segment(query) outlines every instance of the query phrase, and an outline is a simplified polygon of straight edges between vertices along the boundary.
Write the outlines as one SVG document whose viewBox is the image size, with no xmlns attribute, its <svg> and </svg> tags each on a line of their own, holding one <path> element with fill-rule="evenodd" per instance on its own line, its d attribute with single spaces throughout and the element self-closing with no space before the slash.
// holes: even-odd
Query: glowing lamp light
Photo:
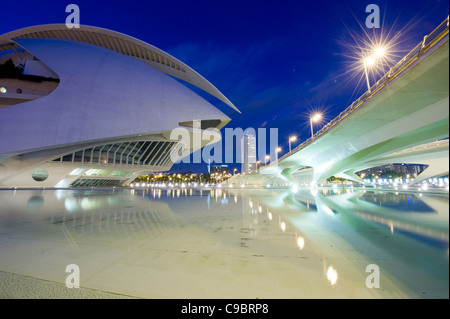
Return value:
<svg viewBox="0 0 450 319">
<path fill-rule="evenodd" d="M 302 250 L 304 248 L 305 242 L 303 237 L 299 236 L 297 239 L 297 245 L 300 250 Z"/>
<path fill-rule="evenodd" d="M 373 66 L 375 63 L 375 59 L 372 57 L 368 57 L 364 59 L 364 64 L 367 66 Z"/>
<path fill-rule="evenodd" d="M 335 285 L 337 281 L 338 277 L 338 275 L 337 271 L 333 266 L 329 266 L 329 267 L 327 271 L 327 278 L 331 285 Z"/>
<path fill-rule="evenodd" d="M 379 58 L 384 56 L 385 52 L 385 48 L 379 47 L 375 49 L 374 52 L 375 57 Z"/>
<path fill-rule="evenodd" d="M 319 113 L 315 113 L 315 114 L 310 115 L 310 120 L 311 134 L 312 138 L 314 136 L 313 123 L 313 122 L 317 122 L 321 120 L 322 116 L 323 115 Z"/>
<path fill-rule="evenodd" d="M 297 140 L 297 136 L 293 136 L 289 137 L 289 152 L 291 152 L 291 142 L 293 142 Z"/>
<path fill-rule="evenodd" d="M 298 189 L 298 188 L 296 184 L 292 185 L 292 188 L 291 189 L 293 193 L 297 193 Z"/>
<path fill-rule="evenodd" d="M 322 117 L 323 116 L 319 113 L 315 113 L 311 118 L 312 121 L 315 122 L 319 121 Z"/>
</svg>

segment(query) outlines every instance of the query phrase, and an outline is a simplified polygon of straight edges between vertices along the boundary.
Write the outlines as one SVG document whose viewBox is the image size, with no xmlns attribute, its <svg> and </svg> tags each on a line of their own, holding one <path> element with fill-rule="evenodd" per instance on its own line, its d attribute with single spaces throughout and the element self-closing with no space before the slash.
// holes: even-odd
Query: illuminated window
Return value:
<svg viewBox="0 0 450 319">
<path fill-rule="evenodd" d="M 85 170 L 82 168 L 77 168 L 75 169 L 68 174 L 73 176 L 77 175 L 81 175 L 81 173 Z"/>
<path fill-rule="evenodd" d="M 113 144 L 101 145 L 95 147 L 77 151 L 52 160 L 54 162 L 63 162 L 90 163 L 104 165 L 108 164 L 125 165 L 157 165 L 164 166 L 170 158 L 170 151 L 178 144 L 170 141 L 131 141 L 129 142 L 117 143 Z M 85 173 L 85 175 L 95 175 L 97 174 L 90 171 Z M 103 173 L 97 176 L 105 175 Z"/>
<path fill-rule="evenodd" d="M 127 176 L 130 172 L 126 171 L 117 171 L 112 174 L 111 175 L 111 176 L 118 177 L 123 177 Z"/>
<path fill-rule="evenodd" d="M 116 180 L 96 179 L 77 179 L 77 180 L 73 182 L 70 186 L 71 187 L 109 187 L 120 186 L 121 181 L 123 180 Z"/>
<path fill-rule="evenodd" d="M 86 171 L 85 175 L 88 176 L 105 176 L 109 175 L 112 171 L 113 170 L 96 169 L 90 169 Z"/>
</svg>

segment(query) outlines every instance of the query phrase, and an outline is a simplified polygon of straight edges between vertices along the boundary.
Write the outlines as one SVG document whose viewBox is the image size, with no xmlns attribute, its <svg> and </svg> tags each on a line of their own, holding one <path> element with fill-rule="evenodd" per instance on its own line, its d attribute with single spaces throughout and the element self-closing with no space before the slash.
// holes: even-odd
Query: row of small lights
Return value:
<svg viewBox="0 0 450 319">
<path fill-rule="evenodd" d="M 368 182 L 362 185 L 358 184 L 354 185 L 350 182 L 347 184 L 340 185 L 336 184 L 331 185 L 333 189 L 337 189 L 340 186 L 344 188 L 348 188 L 349 187 L 353 189 L 355 185 L 356 187 L 354 188 L 359 188 L 366 189 L 366 186 L 371 186 L 372 188 L 383 187 L 387 188 L 391 187 L 397 190 L 401 188 L 404 190 L 412 189 L 410 190 L 422 190 L 426 191 L 431 187 L 435 188 L 439 188 L 443 189 L 444 188 L 449 191 L 448 179 L 443 179 L 448 181 L 446 183 L 442 182 L 426 182 L 416 184 L 412 184 L 412 185 L 400 182 L 388 182 L 390 181 L 382 182 L 378 181 L 378 183 L 374 182 Z M 319 187 L 330 186 L 323 184 L 318 185 L 316 184 L 312 184 L 302 183 L 297 186 L 310 187 Z M 293 185 L 294 188 L 298 185 Z"/>
<path fill-rule="evenodd" d="M 179 187 L 183 188 L 188 187 L 206 187 L 204 188 L 215 187 L 220 188 L 225 187 L 230 188 L 237 187 L 244 188 L 253 186 L 254 187 L 264 187 L 261 185 L 256 185 L 240 184 L 233 186 L 235 184 L 230 184 L 200 183 L 192 182 L 194 183 L 148 183 L 142 182 L 144 183 L 132 183 L 128 186 L 133 187 Z M 390 179 L 380 179 L 375 181 L 365 180 L 365 184 L 361 186 L 364 188 L 368 185 L 371 185 L 376 188 L 378 186 L 390 186 L 398 189 L 399 186 L 405 190 L 409 189 L 410 187 L 414 188 L 414 185 L 409 185 L 401 180 L 399 179 L 394 180 Z M 428 190 L 429 186 L 442 188 L 446 186 L 446 190 L 449 190 L 449 182 L 448 178 L 434 178 L 417 185 L 416 188 L 423 190 Z M 320 185 L 303 183 L 298 185 L 291 183 L 286 183 L 284 184 L 266 184 L 265 188 L 278 187 L 287 187 L 308 186 L 318 187 L 329 186 L 321 183 Z M 349 186 L 353 188 L 353 185 L 350 181 L 347 185 L 343 185 L 344 187 Z M 332 188 L 337 188 L 339 184 L 332 184 Z"/>
<path fill-rule="evenodd" d="M 231 188 L 236 187 L 241 188 L 252 187 L 265 187 L 260 185 L 236 184 L 238 185 L 232 184 L 228 184 L 202 183 L 193 182 L 183 183 L 157 183 L 151 182 L 153 183 L 147 183 L 143 182 L 141 183 L 137 182 L 129 184 L 130 187 L 164 187 L 162 188 L 169 187 L 179 187 L 183 188 L 188 187 L 216 187 L 220 188 L 224 187 Z M 288 187 L 293 185 L 290 183 L 283 184 L 266 184 L 265 186 L 266 188 L 277 187 Z"/>
<path fill-rule="evenodd" d="M 407 184 L 412 181 L 414 180 L 410 179 L 406 179 L 404 182 L 402 179 L 382 179 L 378 178 L 380 179 L 364 179 L 365 184 L 366 183 L 379 184 Z M 442 186 L 450 184 L 449 183 L 449 178 L 432 178 L 425 181 L 422 183 L 427 183 L 429 184 Z"/>
</svg>

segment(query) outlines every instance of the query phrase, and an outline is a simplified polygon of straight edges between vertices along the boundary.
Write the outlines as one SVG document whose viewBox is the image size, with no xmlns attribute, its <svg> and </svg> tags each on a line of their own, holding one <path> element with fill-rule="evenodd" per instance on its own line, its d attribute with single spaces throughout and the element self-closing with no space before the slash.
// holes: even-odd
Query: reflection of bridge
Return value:
<svg viewBox="0 0 450 319">
<path fill-rule="evenodd" d="M 440 25 L 398 63 L 367 92 L 312 137 L 275 162 L 259 170 L 258 175 L 271 175 L 292 182 L 292 173 L 306 167 L 313 168 L 311 182 L 320 183 L 332 175 L 362 182 L 355 172 L 363 169 L 396 162 L 428 164 L 429 166 L 415 182 L 448 173 L 448 140 L 436 144 L 432 142 L 449 138 L 449 28 L 447 19 Z"/>
</svg>

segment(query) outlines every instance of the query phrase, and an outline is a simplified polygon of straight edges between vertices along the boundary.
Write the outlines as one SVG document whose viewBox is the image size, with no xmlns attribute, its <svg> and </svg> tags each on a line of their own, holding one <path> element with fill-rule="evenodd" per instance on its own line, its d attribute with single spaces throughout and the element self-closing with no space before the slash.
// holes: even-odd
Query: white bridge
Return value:
<svg viewBox="0 0 450 319">
<path fill-rule="evenodd" d="M 413 183 L 432 177 L 448 174 L 449 168 L 449 150 L 448 145 L 449 125 L 449 28 L 448 18 L 431 33 L 361 97 L 309 139 L 274 162 L 249 175 L 242 175 L 231 178 L 228 183 L 244 183 L 247 178 L 257 185 L 259 178 L 263 186 L 269 176 L 292 182 L 293 178 L 292 174 L 312 173 L 311 183 L 320 183 L 332 176 L 341 177 L 356 181 L 363 182 L 355 172 L 372 167 L 393 163 L 404 163 L 425 164 L 430 165 Z"/>
</svg>

